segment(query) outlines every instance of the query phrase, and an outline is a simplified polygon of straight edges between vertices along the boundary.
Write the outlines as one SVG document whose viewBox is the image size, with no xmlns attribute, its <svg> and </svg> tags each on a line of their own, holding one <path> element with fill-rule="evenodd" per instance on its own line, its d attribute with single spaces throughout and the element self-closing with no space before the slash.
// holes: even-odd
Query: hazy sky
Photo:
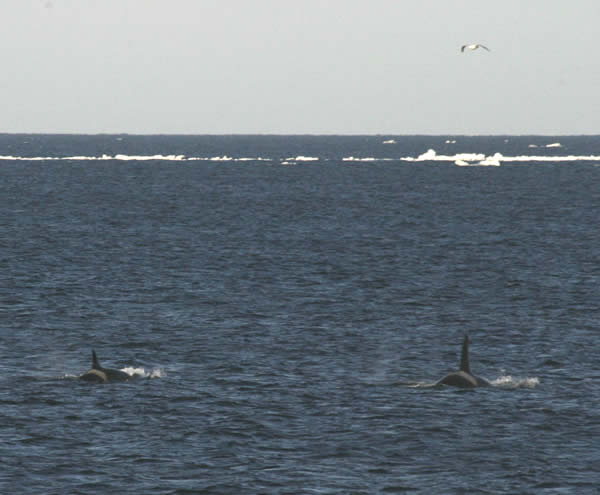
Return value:
<svg viewBox="0 0 600 495">
<path fill-rule="evenodd" d="M 600 134 L 600 0 L 135 0 L 0 0 L 2 61 L 0 68 L 0 132 L 151 133 L 222 134 L 238 133 L 317 134 Z M 461 44 L 481 42 L 492 50 L 460 53 Z"/>
</svg>

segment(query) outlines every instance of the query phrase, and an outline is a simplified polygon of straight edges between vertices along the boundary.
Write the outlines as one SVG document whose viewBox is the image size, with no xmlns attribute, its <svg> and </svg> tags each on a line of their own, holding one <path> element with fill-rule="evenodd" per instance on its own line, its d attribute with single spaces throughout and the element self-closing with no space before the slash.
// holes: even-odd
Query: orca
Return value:
<svg viewBox="0 0 600 495">
<path fill-rule="evenodd" d="M 476 376 L 471 373 L 469 358 L 469 338 L 467 334 L 463 341 L 459 371 L 451 372 L 438 381 L 435 385 L 446 385 L 464 388 L 470 388 L 490 386 L 492 385 L 486 380 Z"/>
<path fill-rule="evenodd" d="M 78 377 L 79 379 L 85 381 L 95 383 L 122 382 L 127 381 L 136 377 L 122 371 L 114 369 L 103 368 L 99 363 L 96 354 L 94 350 L 92 350 L 92 368 Z"/>
</svg>

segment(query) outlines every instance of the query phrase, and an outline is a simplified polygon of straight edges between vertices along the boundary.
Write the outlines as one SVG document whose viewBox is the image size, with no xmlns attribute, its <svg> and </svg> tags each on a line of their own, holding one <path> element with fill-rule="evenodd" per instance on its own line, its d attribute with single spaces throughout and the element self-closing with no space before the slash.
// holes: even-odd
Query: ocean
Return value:
<svg viewBox="0 0 600 495">
<path fill-rule="evenodd" d="M 0 492 L 15 494 L 398 494 L 597 494 L 600 486 L 600 361 L 598 357 L 600 330 L 600 136 L 250 136 L 8 135 L 0 135 L 0 371 Z M 463 336 L 470 335 L 471 369 L 495 386 L 470 390 L 427 386 L 458 367 Z M 92 348 L 103 365 L 142 376 L 126 383 L 91 384 L 76 379 L 91 366 Z"/>
</svg>

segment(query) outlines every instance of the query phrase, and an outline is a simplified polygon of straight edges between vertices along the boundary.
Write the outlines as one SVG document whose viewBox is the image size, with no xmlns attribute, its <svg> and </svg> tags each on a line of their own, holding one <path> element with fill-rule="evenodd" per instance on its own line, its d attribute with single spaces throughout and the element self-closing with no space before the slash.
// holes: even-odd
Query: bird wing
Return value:
<svg viewBox="0 0 600 495">
<path fill-rule="evenodd" d="M 478 46 L 485 49 L 485 50 L 490 51 L 491 51 L 490 49 L 485 46 L 481 44 L 478 45 Z"/>
</svg>

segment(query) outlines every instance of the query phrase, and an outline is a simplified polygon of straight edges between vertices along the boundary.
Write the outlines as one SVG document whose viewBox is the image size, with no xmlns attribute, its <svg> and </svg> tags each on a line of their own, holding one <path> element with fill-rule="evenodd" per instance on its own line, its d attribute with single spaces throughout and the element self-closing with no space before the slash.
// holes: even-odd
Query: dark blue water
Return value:
<svg viewBox="0 0 600 495">
<path fill-rule="evenodd" d="M 450 163 L 387 161 L 348 164 L 342 157 L 416 156 L 432 148 L 439 153 L 472 152 L 520 156 L 537 143 L 536 155 L 600 155 L 600 137 L 510 137 L 472 138 L 396 137 L 397 145 L 382 146 L 383 137 L 184 136 L 1 136 L 0 155 L 24 158 L 117 155 L 162 155 L 254 157 L 269 161 L 0 160 L 0 492 L 38 494 L 422 493 L 541 494 L 597 493 L 600 482 L 600 362 L 598 355 L 600 304 L 600 167 L 594 162 L 509 163 L 498 167 L 457 167 Z M 471 338 L 471 369 L 497 386 L 488 389 L 414 388 L 406 383 L 427 384 L 457 368 L 460 343 L 467 332 Z M 75 379 L 90 367 L 92 347 L 105 366 L 143 373 L 144 377 L 127 383 L 92 385 Z M 287 156 L 320 158 L 285 167 Z M 542 147 L 560 140 L 561 149 Z"/>
</svg>

